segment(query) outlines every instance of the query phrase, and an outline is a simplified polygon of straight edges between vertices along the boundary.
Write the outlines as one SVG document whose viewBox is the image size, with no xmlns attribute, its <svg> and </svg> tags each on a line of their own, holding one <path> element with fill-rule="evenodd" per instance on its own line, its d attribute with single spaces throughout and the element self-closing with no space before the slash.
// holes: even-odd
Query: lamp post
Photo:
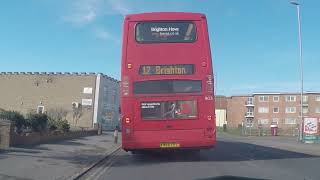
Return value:
<svg viewBox="0 0 320 180">
<path fill-rule="evenodd" d="M 291 4 L 295 5 L 297 10 L 298 28 L 298 33 L 299 47 L 300 65 L 300 72 L 301 90 L 300 105 L 301 111 L 299 127 L 299 141 L 302 141 L 303 133 L 303 129 L 302 125 L 303 119 L 303 67 L 302 50 L 302 46 L 301 29 L 301 23 L 300 8 L 300 4 L 296 1 L 290 1 Z"/>
</svg>

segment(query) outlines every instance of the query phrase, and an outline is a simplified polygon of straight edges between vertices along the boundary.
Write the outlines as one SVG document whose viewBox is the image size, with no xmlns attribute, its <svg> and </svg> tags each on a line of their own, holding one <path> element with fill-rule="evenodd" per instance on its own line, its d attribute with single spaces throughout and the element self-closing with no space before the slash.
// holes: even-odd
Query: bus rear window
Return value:
<svg viewBox="0 0 320 180">
<path fill-rule="evenodd" d="M 167 101 L 145 102 L 141 102 L 140 107 L 141 105 L 141 118 L 144 120 L 156 120 L 175 119 L 192 119 L 197 118 L 197 102 L 193 100 L 186 100 L 188 101 L 183 100 L 179 100 L 177 101 Z"/>
<path fill-rule="evenodd" d="M 185 93 L 197 93 L 201 92 L 201 85 L 202 85 L 200 80 L 150 80 L 152 81 L 148 81 L 134 82 L 133 89 L 133 93 L 136 94 L 156 94 Z"/>
<path fill-rule="evenodd" d="M 196 30 L 195 25 L 191 22 L 141 22 L 136 25 L 135 34 L 136 41 L 142 43 L 163 43 L 182 42 L 180 43 L 189 42 L 194 42 L 196 39 Z"/>
</svg>

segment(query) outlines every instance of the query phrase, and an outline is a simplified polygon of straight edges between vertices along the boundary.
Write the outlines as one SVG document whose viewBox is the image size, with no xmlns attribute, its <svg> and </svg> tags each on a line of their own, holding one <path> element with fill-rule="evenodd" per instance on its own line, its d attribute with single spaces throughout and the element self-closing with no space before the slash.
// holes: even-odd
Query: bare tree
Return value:
<svg viewBox="0 0 320 180">
<path fill-rule="evenodd" d="M 57 120 L 66 120 L 66 119 L 68 112 L 68 111 L 62 108 L 54 108 L 47 110 L 46 114 L 51 118 Z"/>
<path fill-rule="evenodd" d="M 73 114 L 73 124 L 76 125 L 78 124 L 78 122 L 82 115 L 83 114 L 82 109 L 82 105 L 80 104 L 72 104 Z"/>
</svg>

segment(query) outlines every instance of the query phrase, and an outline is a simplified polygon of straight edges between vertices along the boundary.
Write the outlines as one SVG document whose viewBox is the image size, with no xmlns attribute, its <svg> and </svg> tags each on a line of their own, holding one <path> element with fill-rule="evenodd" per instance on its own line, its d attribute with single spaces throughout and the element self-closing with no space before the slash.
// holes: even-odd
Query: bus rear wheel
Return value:
<svg viewBox="0 0 320 180">
<path fill-rule="evenodd" d="M 193 160 L 197 161 L 201 159 L 201 153 L 200 149 L 193 149 L 191 150 L 187 150 L 188 157 L 192 159 Z"/>
<path fill-rule="evenodd" d="M 132 155 L 133 153 L 134 155 L 137 154 L 143 154 L 144 151 L 142 150 L 132 150 L 130 151 Z"/>
</svg>

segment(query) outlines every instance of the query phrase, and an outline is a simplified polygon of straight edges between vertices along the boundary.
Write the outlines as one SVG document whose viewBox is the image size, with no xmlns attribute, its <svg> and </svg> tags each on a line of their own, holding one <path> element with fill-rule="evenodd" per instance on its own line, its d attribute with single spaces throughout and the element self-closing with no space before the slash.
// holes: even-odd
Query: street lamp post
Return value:
<svg viewBox="0 0 320 180">
<path fill-rule="evenodd" d="M 298 32 L 299 46 L 300 64 L 300 71 L 301 89 L 300 105 L 301 111 L 299 127 L 299 141 L 302 141 L 303 135 L 303 129 L 302 125 L 303 119 L 303 67 L 302 50 L 302 46 L 301 29 L 301 23 L 300 8 L 300 4 L 296 1 L 291 1 L 290 3 L 296 6 L 297 10 L 298 26 Z"/>
</svg>

